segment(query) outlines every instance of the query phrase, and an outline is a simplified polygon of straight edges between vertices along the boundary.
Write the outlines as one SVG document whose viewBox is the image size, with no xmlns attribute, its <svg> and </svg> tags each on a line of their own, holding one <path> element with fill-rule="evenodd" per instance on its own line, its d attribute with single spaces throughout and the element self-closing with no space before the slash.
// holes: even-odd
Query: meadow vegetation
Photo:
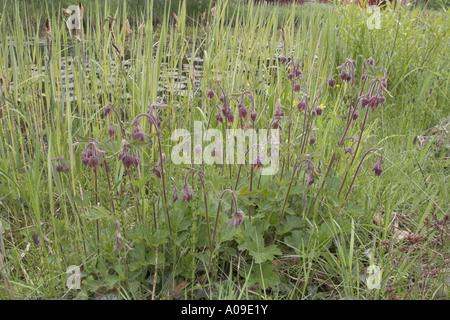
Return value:
<svg viewBox="0 0 450 320">
<path fill-rule="evenodd" d="M 355 6 L 316 4 L 278 7 L 222 1 L 200 1 L 194 9 L 188 2 L 176 1 L 169 7 L 153 1 L 139 4 L 135 1 L 82 1 L 81 30 L 69 29 L 63 8 L 76 4 L 69 1 L 46 1 L 22 2 L 5 0 L 0 3 L 0 299 L 434 299 L 448 299 L 450 282 L 449 139 L 449 15 L 445 9 L 408 6 L 381 10 L 381 29 L 368 29 L 369 12 Z M 203 130 L 217 129 L 225 135 L 227 129 L 272 129 L 280 132 L 276 143 L 245 141 L 246 161 L 242 165 L 225 162 L 225 142 L 211 140 L 214 163 L 173 163 L 173 148 L 180 143 L 171 136 L 178 128 L 194 132 L 195 123 L 201 121 Z M 80 289 L 67 288 L 69 266 L 79 266 L 81 273 Z M 273 175 L 261 174 L 268 157 L 279 155 L 279 170 Z M 367 281 L 373 274 L 371 266 L 380 267 L 380 287 L 374 289 Z M 192 158 L 200 153 L 195 144 L 191 143 Z"/>
</svg>

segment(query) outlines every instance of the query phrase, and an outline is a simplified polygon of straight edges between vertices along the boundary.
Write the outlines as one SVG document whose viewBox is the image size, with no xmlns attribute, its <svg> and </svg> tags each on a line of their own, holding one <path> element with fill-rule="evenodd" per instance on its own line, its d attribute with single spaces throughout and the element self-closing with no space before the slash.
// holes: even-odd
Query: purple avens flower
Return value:
<svg viewBox="0 0 450 320">
<path fill-rule="evenodd" d="M 370 101 L 367 95 L 361 98 L 361 108 L 363 109 L 368 105 Z"/>
<path fill-rule="evenodd" d="M 307 187 L 311 186 L 314 182 L 315 180 L 313 171 L 311 174 L 307 176 L 305 183 Z"/>
<path fill-rule="evenodd" d="M 330 78 L 328 82 L 328 84 L 330 88 L 334 88 L 336 84 L 336 80 L 334 78 Z"/>
<path fill-rule="evenodd" d="M 352 114 L 352 120 L 354 121 L 358 119 L 359 115 L 356 111 Z"/>
<path fill-rule="evenodd" d="M 134 158 L 130 155 L 123 155 L 122 159 L 121 159 L 123 163 L 123 164 L 126 168 L 130 168 L 134 163 Z"/>
<path fill-rule="evenodd" d="M 56 171 L 59 173 L 62 173 L 64 170 L 63 166 L 60 164 L 59 163 L 56 167 Z"/>
<path fill-rule="evenodd" d="M 209 89 L 207 92 L 207 96 L 210 100 L 211 99 L 214 97 L 215 93 L 212 89 Z"/>
<path fill-rule="evenodd" d="M 227 121 L 231 123 L 235 122 L 234 121 L 234 115 L 231 110 L 228 110 L 226 117 L 227 117 Z"/>
<path fill-rule="evenodd" d="M 371 57 L 366 60 L 368 64 L 373 66 L 375 61 L 373 61 L 375 60 Z"/>
<path fill-rule="evenodd" d="M 284 115 L 284 113 L 282 109 L 285 107 L 281 104 L 281 100 L 279 99 L 278 99 L 278 103 L 275 109 L 275 113 L 274 117 L 277 118 L 283 117 Z"/>
<path fill-rule="evenodd" d="M 238 107 L 239 117 L 242 118 L 246 118 L 248 113 L 248 111 L 246 107 L 245 107 L 243 103 L 239 103 Z"/>
<path fill-rule="evenodd" d="M 183 202 L 187 201 L 189 202 L 193 199 L 194 193 L 192 187 L 188 184 L 186 183 L 184 187 L 184 193 L 182 198 Z"/>
<path fill-rule="evenodd" d="M 294 91 L 299 92 L 301 89 L 301 85 L 298 83 L 297 82 L 294 86 Z"/>
<path fill-rule="evenodd" d="M 231 219 L 228 221 L 228 225 L 227 228 L 231 227 L 232 226 L 236 228 L 240 226 L 242 224 L 243 220 L 243 212 L 240 210 L 236 210 L 233 214 Z"/>
<path fill-rule="evenodd" d="M 302 100 L 298 103 L 297 107 L 299 111 L 304 111 L 307 107 L 307 105 L 305 101 L 303 100 Z"/>
<path fill-rule="evenodd" d="M 254 163 L 252 165 L 253 168 L 258 169 L 262 168 L 263 164 L 262 157 L 259 153 L 256 158 Z"/>
<path fill-rule="evenodd" d="M 95 168 L 98 164 L 98 157 L 94 155 L 90 157 L 88 162 L 88 166 L 92 168 Z"/>
<path fill-rule="evenodd" d="M 115 135 L 115 131 L 112 125 L 110 124 L 108 131 L 108 134 L 111 136 L 109 137 L 114 137 Z"/>
<path fill-rule="evenodd" d="M 221 114 L 218 112 L 215 117 L 216 121 L 219 122 L 223 122 L 224 119 L 223 118 L 222 114 Z"/>
<path fill-rule="evenodd" d="M 178 194 L 177 189 L 174 185 L 173 188 L 173 202 L 175 203 L 178 199 Z"/>
<path fill-rule="evenodd" d="M 257 117 L 257 113 L 254 111 L 252 111 L 250 116 L 253 122 L 254 121 L 255 121 Z"/>
<path fill-rule="evenodd" d="M 323 109 L 319 107 L 316 107 L 316 111 L 315 109 L 317 115 L 319 116 L 322 115 L 323 111 Z"/>
<path fill-rule="evenodd" d="M 383 158 L 380 158 L 380 160 L 376 162 L 373 166 L 371 170 L 374 171 L 374 172 L 376 176 L 380 176 L 382 174 L 383 170 L 381 166 L 383 163 L 384 162 Z"/>
<path fill-rule="evenodd" d="M 134 130 L 132 134 L 131 135 L 132 140 L 138 140 L 142 142 L 146 141 L 145 140 L 145 135 L 138 122 L 135 122 L 134 125 Z"/>
<path fill-rule="evenodd" d="M 106 116 L 111 114 L 112 112 L 112 107 L 111 109 L 110 105 L 106 105 L 108 106 L 105 106 L 105 114 Z"/>
<path fill-rule="evenodd" d="M 161 174 L 159 170 L 158 170 L 156 166 L 152 168 L 152 171 L 158 179 L 161 179 Z"/>
<path fill-rule="evenodd" d="M 288 59 L 284 56 L 280 56 L 279 58 L 279 62 L 282 64 L 284 64 L 287 60 Z"/>
</svg>

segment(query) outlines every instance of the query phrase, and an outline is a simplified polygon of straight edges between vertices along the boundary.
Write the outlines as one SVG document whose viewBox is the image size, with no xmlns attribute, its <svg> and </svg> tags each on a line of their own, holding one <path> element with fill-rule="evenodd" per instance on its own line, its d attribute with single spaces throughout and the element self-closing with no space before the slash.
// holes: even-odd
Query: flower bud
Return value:
<svg viewBox="0 0 450 320">
<path fill-rule="evenodd" d="M 98 162 L 98 157 L 94 155 L 89 158 L 89 162 L 88 163 L 89 167 L 93 168 L 97 166 Z"/>
<path fill-rule="evenodd" d="M 215 117 L 216 121 L 219 122 L 223 122 L 223 116 L 219 113 L 217 113 Z"/>
<path fill-rule="evenodd" d="M 375 62 L 373 58 L 371 57 L 366 60 L 369 65 L 374 65 L 374 61 Z"/>
<path fill-rule="evenodd" d="M 297 82 L 294 86 L 294 91 L 299 92 L 301 89 L 301 85 L 298 83 Z"/>
<path fill-rule="evenodd" d="M 253 111 L 250 116 L 253 122 L 254 121 L 255 121 L 257 117 L 257 113 L 254 111 Z"/>
<path fill-rule="evenodd" d="M 380 176 L 383 171 L 382 167 L 381 166 L 381 165 L 383 162 L 381 158 L 380 161 L 376 162 L 373 166 L 371 170 L 374 171 L 374 172 L 376 176 Z"/>
<path fill-rule="evenodd" d="M 246 118 L 248 113 L 248 111 L 246 107 L 242 104 L 238 109 L 239 113 L 239 117 L 242 118 Z"/>
<path fill-rule="evenodd" d="M 317 107 L 315 111 L 317 112 L 315 113 L 319 116 L 322 115 L 323 111 L 323 109 L 319 107 Z"/>
<path fill-rule="evenodd" d="M 134 163 L 134 161 L 133 157 L 129 155 L 125 155 L 124 157 L 123 155 L 122 161 L 124 165 L 126 168 L 130 168 Z"/>
<path fill-rule="evenodd" d="M 303 111 L 306 109 L 306 105 L 307 106 L 305 101 L 303 100 L 302 100 L 298 103 L 297 107 L 299 111 Z"/>
<path fill-rule="evenodd" d="M 207 91 L 207 96 L 210 100 L 211 99 L 213 98 L 215 94 L 213 90 L 211 89 Z"/>
<path fill-rule="evenodd" d="M 287 60 L 288 59 L 284 56 L 280 56 L 279 58 L 279 62 L 282 64 L 284 64 Z"/>
<path fill-rule="evenodd" d="M 108 135 L 109 133 L 110 137 L 114 137 L 115 133 L 115 131 L 112 125 L 110 125 L 108 131 Z"/>
<path fill-rule="evenodd" d="M 315 179 L 314 177 L 314 173 L 310 173 L 312 174 L 308 175 L 308 177 L 307 177 L 305 182 L 306 186 L 310 186 L 314 183 Z"/>
<path fill-rule="evenodd" d="M 60 164 L 59 163 L 56 167 L 56 171 L 59 173 L 62 173 L 64 170 L 63 166 Z"/>
<path fill-rule="evenodd" d="M 334 78 L 330 78 L 332 79 L 329 79 L 328 84 L 330 88 L 334 88 L 336 84 L 336 80 Z"/>
<path fill-rule="evenodd" d="M 310 145 L 311 145 L 315 144 L 316 140 L 316 138 L 315 137 L 311 137 L 309 141 Z"/>
</svg>

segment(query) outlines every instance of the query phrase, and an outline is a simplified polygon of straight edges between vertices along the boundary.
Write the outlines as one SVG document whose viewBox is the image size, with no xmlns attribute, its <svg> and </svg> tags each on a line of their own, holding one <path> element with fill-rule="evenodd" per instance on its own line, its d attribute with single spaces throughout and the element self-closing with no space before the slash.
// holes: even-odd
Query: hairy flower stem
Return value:
<svg viewBox="0 0 450 320">
<path fill-rule="evenodd" d="M 383 155 L 380 149 L 375 148 L 371 148 L 365 153 L 360 162 L 353 177 L 353 179 L 345 197 L 345 200 L 347 200 L 347 198 L 351 190 L 356 177 L 363 162 L 366 156 L 372 151 L 374 151 L 374 150 L 379 152 L 381 156 L 381 159 L 383 159 Z"/>
<path fill-rule="evenodd" d="M 349 169 L 347 169 L 342 182 L 341 185 L 338 195 L 339 198 L 340 196 L 340 195 L 346 180 L 351 166 L 353 165 L 357 152 L 359 148 L 360 143 L 364 129 L 364 128 L 367 118 L 369 110 L 368 106 L 367 108 L 362 126 L 358 140 L 357 144 Z"/>
<path fill-rule="evenodd" d="M 273 242 L 275 242 L 276 238 L 278 234 L 282 219 L 283 219 L 285 210 L 286 204 L 288 200 L 290 191 L 291 190 L 295 175 L 296 171 L 299 167 L 302 162 L 308 162 L 311 167 L 312 165 L 313 173 L 315 169 L 314 167 L 314 163 L 309 159 L 303 159 L 299 161 L 297 159 L 294 165 L 293 172 L 291 178 L 291 179 L 283 205 L 280 215 L 279 220 L 276 231 L 275 233 Z"/>
<path fill-rule="evenodd" d="M 211 263 L 213 252 L 213 250 L 215 239 L 217 228 L 220 210 L 221 208 L 221 204 L 223 197 L 225 194 L 226 193 L 230 193 L 233 201 L 234 206 L 236 211 L 238 210 L 237 201 L 236 197 L 235 197 L 234 193 L 231 189 L 227 189 L 222 192 L 222 193 L 219 200 L 218 206 L 215 223 L 214 229 L 213 236 L 210 248 L 210 263 Z"/>
<path fill-rule="evenodd" d="M 165 205 L 169 229 L 170 234 L 172 235 L 172 231 L 169 212 L 168 209 L 166 193 L 165 180 L 165 174 L 163 161 L 162 146 L 161 142 L 160 131 L 157 124 L 152 116 L 144 113 L 145 114 L 139 114 L 132 123 L 136 122 L 139 117 L 144 116 L 148 118 L 154 126 L 155 128 L 158 141 L 158 145 L 160 158 L 161 172 L 161 177 L 163 188 L 164 205 Z"/>
<path fill-rule="evenodd" d="M 94 177 L 95 183 L 95 198 L 96 198 L 95 202 L 95 206 L 97 206 L 99 204 L 98 201 L 98 196 L 97 175 L 97 167 L 95 167 L 94 169 L 94 173 L 95 179 Z M 100 256 L 100 244 L 99 227 L 99 219 L 96 219 L 97 238 L 98 249 L 98 253 Z"/>
<path fill-rule="evenodd" d="M 130 184 L 130 185 L 133 195 L 135 195 L 136 201 L 136 208 L 138 216 L 138 220 L 141 221 L 141 218 L 139 208 L 139 202 L 138 193 L 136 192 L 135 191 L 134 187 L 133 187 L 131 174 L 129 168 L 126 168 L 127 174 L 129 178 Z"/>
</svg>

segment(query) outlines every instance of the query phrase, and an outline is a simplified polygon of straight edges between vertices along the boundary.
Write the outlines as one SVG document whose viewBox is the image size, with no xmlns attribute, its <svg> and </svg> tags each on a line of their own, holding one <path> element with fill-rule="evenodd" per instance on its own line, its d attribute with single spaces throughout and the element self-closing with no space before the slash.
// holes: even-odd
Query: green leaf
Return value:
<svg viewBox="0 0 450 320">
<path fill-rule="evenodd" d="M 101 206 L 93 206 L 95 207 L 91 207 L 88 213 L 88 218 L 92 220 L 104 219 L 108 219 L 111 217 L 108 210 L 105 208 Z"/>
<path fill-rule="evenodd" d="M 353 202 L 349 202 L 346 207 L 345 210 L 345 211 L 349 213 L 364 214 L 364 207 Z"/>
<path fill-rule="evenodd" d="M 264 287 L 264 289 L 268 287 L 272 288 L 277 286 L 280 281 L 277 273 L 273 271 L 273 266 L 271 262 L 268 262 L 255 267 L 253 273 L 249 277 L 247 284 L 251 286 L 258 283 L 260 287 Z"/>
<path fill-rule="evenodd" d="M 303 194 L 305 192 L 306 188 L 304 185 L 297 185 L 292 188 L 291 189 L 289 193 L 289 195 L 296 195 Z"/>
<path fill-rule="evenodd" d="M 279 235 L 281 235 L 285 234 L 290 231 L 296 228 L 300 228 L 304 227 L 302 218 L 299 217 L 294 215 L 288 215 L 283 221 L 280 228 Z"/>
<path fill-rule="evenodd" d="M 255 263 L 262 263 L 269 260 L 273 260 L 274 256 L 283 254 L 275 245 L 271 245 L 267 247 L 264 246 L 264 242 L 263 238 L 261 234 L 255 233 L 254 237 L 251 237 L 253 241 L 247 241 L 240 246 L 240 250 L 244 249 L 248 250 L 249 254 L 255 259 Z"/>
<path fill-rule="evenodd" d="M 338 177 L 328 177 L 324 180 L 326 180 L 327 189 L 333 191 L 339 192 L 341 184 L 342 184 L 342 180 Z"/>
</svg>

